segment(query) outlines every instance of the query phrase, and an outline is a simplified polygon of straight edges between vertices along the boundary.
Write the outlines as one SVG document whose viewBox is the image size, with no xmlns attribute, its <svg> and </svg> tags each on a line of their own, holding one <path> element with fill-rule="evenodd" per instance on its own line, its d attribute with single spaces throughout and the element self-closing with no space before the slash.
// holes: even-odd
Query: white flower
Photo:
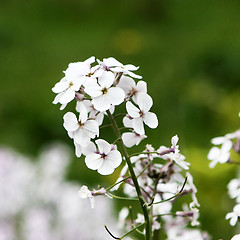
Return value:
<svg viewBox="0 0 240 240">
<path fill-rule="evenodd" d="M 103 139 L 99 139 L 95 141 L 98 147 L 98 151 L 94 153 L 88 154 L 85 159 L 85 164 L 86 162 L 87 167 L 93 170 L 97 170 L 101 175 L 108 175 L 113 173 L 115 168 L 116 168 L 121 164 L 122 160 L 121 153 L 117 150 L 113 150 L 111 145 Z"/>
<path fill-rule="evenodd" d="M 91 63 L 95 61 L 95 57 L 92 57 L 83 62 L 69 63 L 67 70 L 63 73 L 65 73 L 65 77 L 61 79 L 61 81 L 56 84 L 55 85 L 52 89 L 53 92 L 58 94 L 55 98 L 53 102 L 55 104 L 60 103 L 64 105 L 66 104 L 73 100 L 77 91 L 79 91 L 79 90 L 81 86 L 85 81 L 85 75 L 89 73 L 90 65 Z"/>
<path fill-rule="evenodd" d="M 127 207 L 123 207 L 119 213 L 118 220 L 118 226 L 119 228 L 123 228 L 126 222 L 127 217 L 129 214 L 129 209 Z"/>
<path fill-rule="evenodd" d="M 219 145 L 224 143 L 228 141 L 237 137 L 240 133 L 240 131 L 238 131 L 231 133 L 227 134 L 224 136 L 220 137 L 216 137 L 211 140 L 211 143 L 215 145 Z"/>
<path fill-rule="evenodd" d="M 80 189 L 78 193 L 79 193 L 79 197 L 83 199 L 89 198 L 89 199 L 91 203 L 91 207 L 94 208 L 95 204 L 95 200 L 91 192 L 88 188 L 87 186 L 83 185 Z"/>
<path fill-rule="evenodd" d="M 141 135 L 133 131 L 134 132 L 126 132 L 122 134 L 122 139 L 125 146 L 129 148 L 135 145 L 138 145 L 143 139 L 147 137 L 147 136 L 143 134 L 144 135 Z"/>
<path fill-rule="evenodd" d="M 117 86 L 123 89 L 127 97 L 130 98 L 132 97 L 134 102 L 136 103 L 137 98 L 140 93 L 147 93 L 147 86 L 146 82 L 142 81 L 140 81 L 136 84 L 134 80 L 131 78 L 126 76 L 122 76 L 120 80 L 118 85 Z"/>
<path fill-rule="evenodd" d="M 138 70 L 139 67 L 136 67 L 133 65 L 132 64 L 124 65 L 118 61 L 114 58 L 112 57 L 108 57 L 110 58 L 104 58 L 102 62 L 98 60 L 97 60 L 99 64 L 103 66 L 104 68 L 105 69 L 109 71 L 110 70 L 114 72 L 115 73 L 123 73 L 124 75 L 128 75 L 134 78 L 141 79 L 142 77 L 131 72 L 131 71 L 135 71 Z"/>
<path fill-rule="evenodd" d="M 93 98 L 92 103 L 95 109 L 102 112 L 110 109 L 111 105 L 117 105 L 121 104 L 124 100 L 124 95 L 125 97 L 124 91 L 120 88 L 116 87 L 112 87 L 113 82 L 115 78 L 114 74 L 111 72 L 103 72 L 102 76 L 98 78 L 98 82 L 91 80 L 88 81 L 85 86 L 85 92 Z"/>
<path fill-rule="evenodd" d="M 138 95 L 137 102 L 139 109 L 130 102 L 127 102 L 126 107 L 128 113 L 132 119 L 132 124 L 135 132 L 136 132 L 141 135 L 145 134 L 144 126 L 143 123 L 144 123 L 151 128 L 156 128 L 158 125 L 158 120 L 156 114 L 149 111 L 152 105 L 153 104 L 152 99 L 148 94 L 142 93 Z"/>
<path fill-rule="evenodd" d="M 228 187 L 228 192 L 231 198 L 236 198 L 237 203 L 240 203 L 240 179 L 232 179 L 229 183 L 227 187 Z"/>
<path fill-rule="evenodd" d="M 189 187 L 188 186 L 188 184 L 191 190 L 192 199 L 194 204 L 198 207 L 200 206 L 200 205 L 196 197 L 197 189 L 193 182 L 193 178 L 191 174 L 188 172 L 186 174 L 187 179 L 187 183 L 188 183 L 185 188 Z"/>
<path fill-rule="evenodd" d="M 240 204 L 238 204 L 233 208 L 233 212 L 228 213 L 225 218 L 228 220 L 229 218 L 230 220 L 230 225 L 232 226 L 236 225 L 237 222 L 239 217 L 240 217 Z"/>
<path fill-rule="evenodd" d="M 77 102 L 76 109 L 77 112 L 80 112 L 81 110 L 81 103 L 83 103 L 86 108 L 90 119 L 93 119 L 97 121 L 100 127 L 101 123 L 102 124 L 104 117 L 104 113 L 102 112 L 97 111 L 94 107 L 91 101 L 89 100 L 84 100 L 81 102 Z"/>
<path fill-rule="evenodd" d="M 234 235 L 231 239 L 232 240 L 240 240 L 240 234 L 236 234 L 238 235 Z"/>
<path fill-rule="evenodd" d="M 70 112 L 67 112 L 64 116 L 64 127 L 68 132 L 69 136 L 74 139 L 74 142 L 82 146 L 87 146 L 91 138 L 93 138 L 99 135 L 99 127 L 97 121 L 93 120 L 88 120 L 87 117 L 85 110 L 81 113 L 83 114 L 80 113 L 78 121 L 74 113 Z"/>
<path fill-rule="evenodd" d="M 75 148 L 75 155 L 80 158 L 82 154 L 86 156 L 87 155 L 90 153 L 94 152 L 96 149 L 96 147 L 94 143 L 90 141 L 87 142 L 87 145 L 82 145 L 78 144 L 75 140 L 74 142 Z"/>
<path fill-rule="evenodd" d="M 208 155 L 208 159 L 212 161 L 211 162 L 209 165 L 210 168 L 216 167 L 215 166 L 218 162 L 221 163 L 226 163 L 228 160 L 230 156 L 230 152 L 233 143 L 229 140 L 228 140 L 223 143 L 221 148 L 216 147 L 212 147 L 209 152 Z"/>
<path fill-rule="evenodd" d="M 164 159 L 169 159 L 173 161 L 182 168 L 186 170 L 190 169 L 189 168 L 190 163 L 186 162 L 185 160 L 185 156 L 180 153 L 179 146 L 177 144 L 179 139 L 177 135 L 176 135 L 172 137 L 171 142 L 172 145 L 170 150 L 172 149 L 175 151 L 165 154 L 161 156 Z M 167 151 L 167 149 L 163 146 L 161 146 L 158 150 L 158 151 L 161 155 L 161 152 Z"/>
</svg>

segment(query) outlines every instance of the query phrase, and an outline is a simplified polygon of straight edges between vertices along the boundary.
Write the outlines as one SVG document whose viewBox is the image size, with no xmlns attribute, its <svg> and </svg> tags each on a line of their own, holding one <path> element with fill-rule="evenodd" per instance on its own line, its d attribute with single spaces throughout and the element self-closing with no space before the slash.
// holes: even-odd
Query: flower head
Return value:
<svg viewBox="0 0 240 240">
<path fill-rule="evenodd" d="M 132 123 L 134 131 L 139 134 L 141 135 L 145 134 L 144 126 L 143 123 L 144 123 L 151 128 L 156 128 L 158 125 L 158 120 L 156 114 L 149 111 L 153 104 L 152 98 L 147 94 L 143 93 L 140 93 L 137 99 L 138 108 L 131 103 L 132 102 L 127 102 L 126 107 L 128 113 L 132 119 Z"/>
<path fill-rule="evenodd" d="M 112 149 L 112 147 L 109 143 L 102 139 L 99 139 L 95 141 L 98 147 L 98 151 L 88 154 L 85 159 L 85 164 L 86 162 L 87 167 L 93 170 L 97 170 L 101 175 L 108 175 L 113 173 L 115 168 L 119 166 L 121 164 L 122 160 L 121 154 L 118 150 Z"/>
<path fill-rule="evenodd" d="M 92 208 L 94 208 L 95 204 L 95 200 L 91 192 L 88 188 L 87 186 L 83 185 L 80 189 L 78 193 L 79 193 L 79 197 L 83 199 L 89 198 L 88 199 L 90 200 Z"/>
</svg>

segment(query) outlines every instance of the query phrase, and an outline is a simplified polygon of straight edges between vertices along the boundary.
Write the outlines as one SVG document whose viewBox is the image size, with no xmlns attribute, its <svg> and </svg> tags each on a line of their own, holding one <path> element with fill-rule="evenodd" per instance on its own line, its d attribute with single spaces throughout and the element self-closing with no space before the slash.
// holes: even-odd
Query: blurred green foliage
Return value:
<svg viewBox="0 0 240 240">
<path fill-rule="evenodd" d="M 142 148 L 149 141 L 156 147 L 170 144 L 170 138 L 177 133 L 180 137 L 180 145 L 188 161 L 192 163 L 192 171 L 200 194 L 202 228 L 209 231 L 213 238 L 230 239 L 234 230 L 224 218 L 227 211 L 231 211 L 232 205 L 226 194 L 226 183 L 236 175 L 236 169 L 231 166 L 218 166 L 212 171 L 208 167 L 207 153 L 210 147 L 210 138 L 233 131 L 239 127 L 240 93 L 239 83 L 240 77 L 240 17 L 240 2 L 232 0 L 228 1 L 199 0 L 195 1 L 165 0 L 123 0 L 119 1 L 99 0 L 2 0 L 0 4 L 0 56 L 1 60 L 0 71 L 1 80 L 0 109 L 0 144 L 12 146 L 23 152 L 36 154 L 43 145 L 55 140 L 61 140 L 71 145 L 71 141 L 62 126 L 62 117 L 65 111 L 59 111 L 59 106 L 51 105 L 54 95 L 50 90 L 63 76 L 62 71 L 66 69 L 69 62 L 81 61 L 93 55 L 100 59 L 111 56 L 126 64 L 131 63 L 141 67 L 138 72 L 148 84 L 148 91 L 154 100 L 153 110 L 159 116 L 159 126 L 157 130 L 147 130 L 148 137 L 138 149 Z M 102 178 L 92 171 L 87 169 L 83 161 L 75 159 L 69 178 L 92 184 L 112 181 L 116 175 Z M 73 109 L 73 105 L 69 105 L 67 110 Z"/>
</svg>

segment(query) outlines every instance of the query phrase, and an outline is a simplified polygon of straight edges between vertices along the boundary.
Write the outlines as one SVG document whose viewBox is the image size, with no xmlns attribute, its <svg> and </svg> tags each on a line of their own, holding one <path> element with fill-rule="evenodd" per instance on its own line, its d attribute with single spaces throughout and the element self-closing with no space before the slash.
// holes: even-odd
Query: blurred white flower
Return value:
<svg viewBox="0 0 240 240">
<path fill-rule="evenodd" d="M 240 240 L 240 234 L 236 234 L 238 235 L 234 235 L 231 239 L 232 240 Z"/>
<path fill-rule="evenodd" d="M 80 189 L 78 193 L 79 193 L 79 197 L 83 199 L 89 198 L 88 199 L 90 200 L 92 208 L 94 208 L 95 204 L 95 200 L 94 197 L 91 192 L 88 188 L 87 186 L 83 185 Z"/>
<path fill-rule="evenodd" d="M 238 204 L 234 206 L 233 211 L 234 212 L 227 213 L 226 218 L 225 216 L 226 220 L 230 219 L 230 225 L 232 226 L 236 225 L 237 222 L 240 216 L 240 204 Z"/>
<path fill-rule="evenodd" d="M 235 198 L 236 198 L 236 202 L 239 203 L 240 203 L 240 179 L 232 179 L 229 183 L 227 187 L 228 187 L 228 192 L 230 197 L 234 199 Z"/>
<path fill-rule="evenodd" d="M 223 143 L 221 148 L 216 147 L 212 147 L 209 152 L 208 155 L 208 159 L 212 161 L 210 162 L 209 166 L 210 168 L 214 168 L 217 163 L 226 163 L 229 159 L 230 155 L 230 151 L 232 147 L 232 142 L 229 140 L 228 140 Z"/>
<path fill-rule="evenodd" d="M 64 145 L 56 144 L 46 148 L 41 154 L 37 161 L 25 157 L 11 150 L 0 148 L 0 206 L 0 240 L 7 240 L 19 239 L 30 240 L 74 240 L 78 239 L 91 240 L 97 238 L 101 240 L 109 239 L 109 235 L 102 226 L 106 224 L 117 233 L 116 223 L 112 217 L 111 211 L 112 207 L 109 199 L 100 197 L 96 199 L 97 208 L 92 211 L 84 202 L 80 200 L 78 195 L 79 185 L 73 182 L 66 182 L 64 178 L 70 162 L 70 154 L 69 149 Z M 101 189 L 95 192 L 103 192 Z"/>
</svg>

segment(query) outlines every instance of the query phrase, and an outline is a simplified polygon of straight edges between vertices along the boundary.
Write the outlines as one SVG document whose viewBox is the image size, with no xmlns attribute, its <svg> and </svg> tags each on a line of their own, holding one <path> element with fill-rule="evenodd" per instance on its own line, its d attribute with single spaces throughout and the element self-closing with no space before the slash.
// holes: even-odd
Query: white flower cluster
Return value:
<svg viewBox="0 0 240 240">
<path fill-rule="evenodd" d="M 169 239 L 193 239 L 199 240 L 208 239 L 207 234 L 203 234 L 199 229 L 187 229 L 188 222 L 192 226 L 198 226 L 199 224 L 198 220 L 199 214 L 198 206 L 200 206 L 196 197 L 197 190 L 193 182 L 193 178 L 189 172 L 186 173 L 186 181 L 182 171 L 188 169 L 189 163 L 184 161 L 184 156 L 180 154 L 178 143 L 178 136 L 174 136 L 171 141 L 173 145 L 169 148 L 161 146 L 156 151 L 151 145 L 147 145 L 144 153 L 131 157 L 131 161 L 134 167 L 134 170 L 138 177 L 138 180 L 144 199 L 152 209 L 152 231 L 163 230 L 167 233 Z M 138 212 L 137 219 L 131 219 L 131 215 L 126 207 L 124 207 L 119 214 L 119 226 L 130 228 L 133 223 L 136 225 L 140 223 L 144 223 L 144 216 Z M 123 185 L 123 191 L 127 197 L 136 197 L 136 194 L 133 183 L 131 179 L 126 179 L 127 170 L 127 166 L 125 166 L 122 171 L 120 176 L 116 182 L 121 182 Z M 173 204 L 177 199 L 186 194 L 190 194 L 192 198 L 192 202 L 188 205 L 184 205 L 182 211 L 173 212 Z M 120 184 L 119 184 L 112 189 L 114 191 L 119 188 Z"/>
<path fill-rule="evenodd" d="M 123 120 L 123 126 L 131 131 L 122 133 L 122 140 L 127 147 L 131 147 L 139 144 L 142 139 L 146 138 L 144 127 L 144 123 L 151 128 L 156 128 L 158 124 L 157 116 L 149 110 L 153 103 L 152 99 L 147 93 L 147 84 L 143 81 L 135 82 L 133 78 L 141 79 L 142 77 L 132 72 L 139 68 L 130 64 L 124 65 L 115 59 L 111 57 L 103 59 L 103 61 L 97 60 L 97 64 L 93 66 L 96 57 L 92 57 L 82 62 L 70 63 L 66 71 L 64 71 L 65 76 L 51 90 L 57 94 L 53 102 L 55 104 L 60 103 L 63 110 L 68 103 L 75 99 L 77 116 L 72 112 L 67 112 L 64 116 L 64 127 L 67 131 L 70 138 L 73 139 L 76 151 L 76 156 L 80 157 L 82 154 L 86 156 L 85 160 L 87 167 L 93 170 L 97 170 L 100 174 L 105 175 L 111 174 L 122 162 L 122 157 L 115 145 L 112 145 L 102 139 L 93 140 L 99 136 L 99 129 L 103 122 L 106 112 L 113 113 L 116 106 L 126 102 L 126 109 L 127 113 Z"/>
<path fill-rule="evenodd" d="M 240 154 L 240 130 L 236 131 L 225 135 L 225 136 L 213 138 L 211 142 L 215 145 L 221 145 L 221 147 L 220 148 L 216 147 L 215 146 L 211 148 L 208 154 L 208 159 L 211 160 L 210 167 L 211 168 L 216 167 L 214 166 L 218 163 L 230 163 L 235 164 L 233 163 L 239 164 L 240 162 L 236 161 L 231 156 L 231 152 L 232 150 L 237 153 Z M 230 221 L 230 225 L 232 226 L 236 225 L 240 218 L 240 178 L 236 178 L 238 179 L 233 179 L 229 182 L 228 187 L 228 191 L 229 195 L 231 198 L 236 200 L 236 204 L 234 207 L 232 212 L 227 213 L 225 218 Z M 231 239 L 240 239 L 238 234 Z M 240 114 L 239 112 L 239 116 L 240 118 Z"/>
<path fill-rule="evenodd" d="M 217 147 L 215 146 L 211 148 L 208 154 L 208 159 L 212 161 L 210 163 L 209 166 L 210 168 L 214 168 L 215 167 L 217 163 L 222 163 L 231 162 L 230 156 L 230 152 L 233 147 L 235 151 L 238 152 L 240 151 L 240 130 L 237 130 L 237 131 L 225 135 L 225 136 L 213 138 L 211 141 L 212 144 L 217 145 L 221 145 L 221 147 Z M 236 142 L 236 143 L 234 142 L 235 140 Z"/>
<path fill-rule="evenodd" d="M 10 149 L 0 148 L 0 225 L 0 240 L 15 240 L 19 239 L 30 240 L 71 240 L 80 239 L 89 240 L 94 239 L 105 240 L 109 238 L 108 233 L 103 229 L 103 224 L 108 224 L 117 232 L 115 220 L 111 217 L 111 205 L 110 200 L 101 198 L 97 199 L 98 208 L 93 211 L 85 205 L 87 204 L 79 200 L 77 193 L 79 188 L 77 183 L 67 182 L 64 179 L 68 164 L 70 163 L 70 154 L 66 146 L 60 145 L 54 145 L 45 150 L 37 160 L 29 159 Z"/>
</svg>

